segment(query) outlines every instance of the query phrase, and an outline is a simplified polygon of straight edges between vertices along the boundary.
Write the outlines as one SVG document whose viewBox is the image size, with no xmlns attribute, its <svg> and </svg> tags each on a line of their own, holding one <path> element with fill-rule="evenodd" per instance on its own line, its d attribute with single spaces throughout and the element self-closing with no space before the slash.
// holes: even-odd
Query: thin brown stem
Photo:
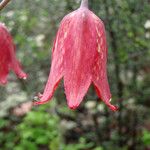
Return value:
<svg viewBox="0 0 150 150">
<path fill-rule="evenodd" d="M 81 2 L 81 6 L 79 7 L 81 7 L 84 8 L 82 7 L 88 8 L 88 0 L 82 0 Z"/>
<path fill-rule="evenodd" d="M 5 6 L 6 8 L 6 5 L 12 0 L 3 0 L 0 4 L 0 12 Z"/>
</svg>

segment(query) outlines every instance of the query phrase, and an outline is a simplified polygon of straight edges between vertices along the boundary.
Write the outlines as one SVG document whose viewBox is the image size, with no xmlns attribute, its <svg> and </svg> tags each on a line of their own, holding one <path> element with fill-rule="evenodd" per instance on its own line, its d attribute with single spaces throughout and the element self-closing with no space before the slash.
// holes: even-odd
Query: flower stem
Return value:
<svg viewBox="0 0 150 150">
<path fill-rule="evenodd" d="M 81 7 L 84 8 L 82 7 L 88 8 L 88 0 L 82 0 L 81 3 L 80 7 Z"/>
<path fill-rule="evenodd" d="M 2 0 L 4 1 L 0 2 L 0 11 L 11 1 L 9 0 Z"/>
</svg>

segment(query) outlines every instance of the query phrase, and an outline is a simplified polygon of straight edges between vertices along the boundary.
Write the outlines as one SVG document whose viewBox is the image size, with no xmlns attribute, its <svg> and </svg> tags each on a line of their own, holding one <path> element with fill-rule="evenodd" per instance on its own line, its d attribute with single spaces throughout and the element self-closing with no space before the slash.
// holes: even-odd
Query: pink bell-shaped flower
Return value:
<svg viewBox="0 0 150 150">
<path fill-rule="evenodd" d="M 11 68 L 19 78 L 21 78 L 26 79 L 27 77 L 27 76 L 22 70 L 20 66 L 20 64 L 17 59 L 15 55 L 15 46 L 13 42 L 13 40 L 5 25 L 1 23 L 0 24 L 0 84 L 3 85 L 7 83 L 7 77 L 10 70 Z"/>
<path fill-rule="evenodd" d="M 105 29 L 104 25 L 101 19 L 98 18 L 93 12 L 88 9 L 88 0 L 83 0 L 80 8 L 71 13 L 64 17 L 61 23 L 55 39 L 53 48 L 52 53 L 52 63 L 49 77 L 43 94 L 39 96 L 40 100 L 34 103 L 37 104 L 42 104 L 48 102 L 52 98 L 53 94 L 62 78 L 64 79 L 64 83 L 65 93 L 67 98 L 68 106 L 72 109 L 76 109 L 79 105 L 83 99 L 88 90 L 91 83 L 93 83 L 99 98 L 101 98 L 110 109 L 114 111 L 117 110 L 117 107 L 110 104 L 111 95 L 107 78 L 107 72 L 106 68 L 107 60 L 107 47 Z"/>
</svg>

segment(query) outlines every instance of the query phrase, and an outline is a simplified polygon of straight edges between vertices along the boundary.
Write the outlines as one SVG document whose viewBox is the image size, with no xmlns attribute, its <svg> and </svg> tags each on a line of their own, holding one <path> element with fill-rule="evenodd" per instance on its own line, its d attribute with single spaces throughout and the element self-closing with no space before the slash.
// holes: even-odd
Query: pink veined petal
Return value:
<svg viewBox="0 0 150 150">
<path fill-rule="evenodd" d="M 52 98 L 53 94 L 59 83 L 59 82 L 63 75 L 62 60 L 62 55 L 60 51 L 61 50 L 57 48 L 58 44 L 57 46 L 58 39 L 56 37 L 56 42 L 54 44 L 55 46 L 54 47 L 52 59 L 52 63 L 50 72 L 48 80 L 46 84 L 46 87 L 45 87 L 43 95 L 40 96 L 40 101 L 35 102 L 35 104 L 42 104 L 46 103 Z"/>
<path fill-rule="evenodd" d="M 0 24 L 0 73 L 1 79 L 0 79 L 2 82 L 0 83 L 6 83 L 7 81 L 7 76 L 9 72 L 10 69 L 12 69 L 16 74 L 18 76 L 25 79 L 27 76 L 22 70 L 20 66 L 20 64 L 17 59 L 15 55 L 15 48 L 13 42 L 13 40 L 11 36 L 7 30 L 7 29 L 1 22 Z"/>
<path fill-rule="evenodd" d="M 106 68 L 107 62 L 107 46 L 106 39 L 105 30 L 104 26 L 102 22 L 97 20 L 96 24 L 97 40 L 97 55 L 95 59 L 95 63 L 93 67 L 93 78 L 92 80 L 96 89 L 96 91 L 98 95 L 105 103 L 111 110 L 116 111 L 117 109 L 117 107 L 110 104 L 111 96 L 110 90 L 107 77 L 107 72 Z"/>
<path fill-rule="evenodd" d="M 88 90 L 89 87 L 91 83 L 91 72 L 93 64 L 94 58 L 93 44 L 95 44 L 93 40 L 95 35 L 93 33 L 93 29 L 92 31 L 93 26 L 89 19 L 88 20 L 88 15 L 89 13 L 87 9 L 83 10 L 78 10 L 77 14 L 75 14 L 74 18 L 71 23 L 69 27 L 69 30 L 67 34 L 67 38 L 65 42 L 65 46 L 66 50 L 64 61 L 64 70 L 65 68 L 64 77 L 64 84 L 68 105 L 71 109 L 76 109 L 79 105 L 83 99 Z"/>
<path fill-rule="evenodd" d="M 61 24 L 55 39 L 54 44 L 52 51 L 52 61 L 51 68 L 48 80 L 45 87 L 44 92 L 39 98 L 40 98 L 40 101 L 35 102 L 35 104 L 42 104 L 46 103 L 52 98 L 53 94 L 57 87 L 59 83 L 59 82 L 63 76 L 64 72 L 63 67 L 63 62 L 64 48 L 63 43 L 65 39 L 64 40 L 65 33 L 65 29 L 67 29 L 67 25 L 69 24 L 68 19 L 64 19 Z"/>
</svg>

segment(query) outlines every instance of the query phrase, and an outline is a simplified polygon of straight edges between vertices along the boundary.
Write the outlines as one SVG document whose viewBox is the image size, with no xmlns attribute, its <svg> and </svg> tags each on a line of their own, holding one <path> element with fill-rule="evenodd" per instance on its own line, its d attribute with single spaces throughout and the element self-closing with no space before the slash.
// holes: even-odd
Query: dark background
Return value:
<svg viewBox="0 0 150 150">
<path fill-rule="evenodd" d="M 51 102 L 42 106 L 32 107 L 32 99 L 39 92 L 43 91 L 49 73 L 50 67 L 51 49 L 54 38 L 60 22 L 65 15 L 79 7 L 80 0 L 24 0 L 13 0 L 0 14 L 0 21 L 5 23 L 10 30 L 17 48 L 17 53 L 18 59 L 22 62 L 24 70 L 28 73 L 29 77 L 26 82 L 16 78 L 12 71 L 9 76 L 9 83 L 4 87 L 0 87 L 0 149 L 3 150 L 150 150 L 150 70 L 150 0 L 90 0 L 90 9 L 104 21 L 106 27 L 109 50 L 108 57 L 108 74 L 110 86 L 113 97 L 112 103 L 119 106 L 119 111 L 115 112 L 110 111 L 96 96 L 96 94 L 92 86 L 81 105 L 77 110 L 73 111 L 67 107 L 63 86 L 63 81 L 55 93 L 55 96 Z"/>
</svg>

